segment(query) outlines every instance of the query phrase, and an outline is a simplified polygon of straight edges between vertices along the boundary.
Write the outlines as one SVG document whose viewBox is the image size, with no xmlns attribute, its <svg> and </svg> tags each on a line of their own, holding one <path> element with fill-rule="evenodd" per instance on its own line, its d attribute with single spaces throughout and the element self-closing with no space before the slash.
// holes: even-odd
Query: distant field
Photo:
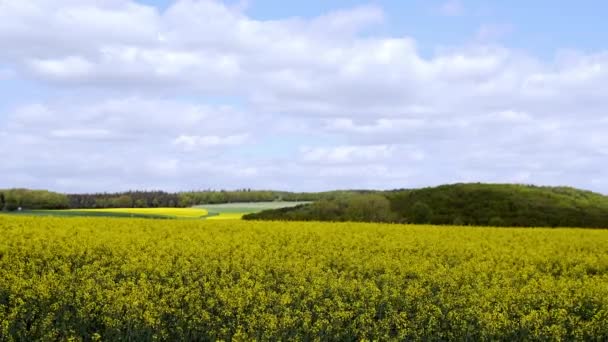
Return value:
<svg viewBox="0 0 608 342">
<path fill-rule="evenodd" d="M 247 213 L 258 212 L 263 210 L 284 208 L 289 207 L 293 207 L 298 205 L 312 203 L 310 202 L 291 202 L 277 201 L 275 202 L 250 202 L 215 204 L 209 204 L 196 206 L 193 208 L 203 208 L 210 212 L 223 213 Z"/>
<path fill-rule="evenodd" d="M 207 210 L 199 208 L 113 208 L 111 209 L 81 209 L 69 210 L 67 211 L 82 212 L 98 212 L 117 213 L 121 213 L 143 215 L 159 215 L 172 217 L 179 218 L 200 218 L 205 216 L 209 213 Z"/>
<path fill-rule="evenodd" d="M 211 204 L 195 206 L 194 208 L 204 209 L 208 211 L 208 216 L 206 219 L 212 220 L 231 219 L 241 219 L 244 214 L 256 213 L 264 210 L 285 208 L 288 207 L 293 207 L 299 205 L 311 203 L 312 202 L 296 202 L 274 201 L 272 202 L 249 202 L 217 204 Z"/>
<path fill-rule="evenodd" d="M 40 216 L 85 217 L 125 217 L 144 218 L 167 219 L 196 219 L 205 217 L 209 213 L 205 210 L 200 208 L 108 208 L 106 209 L 82 209 L 60 210 L 35 210 L 19 212 L 14 212 L 11 214 Z"/>
<path fill-rule="evenodd" d="M 217 213 L 215 214 L 211 214 L 205 217 L 206 220 L 240 220 L 246 214 L 242 213 Z"/>
<path fill-rule="evenodd" d="M 15 215 L 36 216 L 84 217 L 118 217 L 141 218 L 164 219 L 198 219 L 221 220 L 239 220 L 246 214 L 259 212 L 264 210 L 291 207 L 302 204 L 306 204 L 311 202 L 260 202 L 258 203 L 238 203 L 216 204 L 203 205 L 190 208 L 120 208 L 86 209 L 50 210 L 28 210 L 20 212 L 10 212 Z"/>
</svg>

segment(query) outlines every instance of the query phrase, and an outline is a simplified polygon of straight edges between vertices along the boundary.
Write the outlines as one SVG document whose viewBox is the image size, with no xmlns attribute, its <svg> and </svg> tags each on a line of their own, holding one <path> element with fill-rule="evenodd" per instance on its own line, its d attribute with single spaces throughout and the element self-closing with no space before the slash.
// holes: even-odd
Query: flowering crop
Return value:
<svg viewBox="0 0 608 342">
<path fill-rule="evenodd" d="M 511 229 L 417 226 L 349 223 L 280 222 L 117 219 L 0 216 L 0 340 L 258 340 L 528 340 L 533 339 L 608 340 L 608 231 L 576 229 Z"/>
<path fill-rule="evenodd" d="M 209 213 L 204 209 L 198 208 L 106 208 L 104 209 L 81 209 L 65 210 L 63 211 L 75 212 L 79 212 L 118 213 L 130 214 L 147 215 L 154 215 L 165 216 L 175 218 L 200 218 L 205 216 Z M 51 212 L 58 212 L 56 211 L 48 211 Z"/>
</svg>

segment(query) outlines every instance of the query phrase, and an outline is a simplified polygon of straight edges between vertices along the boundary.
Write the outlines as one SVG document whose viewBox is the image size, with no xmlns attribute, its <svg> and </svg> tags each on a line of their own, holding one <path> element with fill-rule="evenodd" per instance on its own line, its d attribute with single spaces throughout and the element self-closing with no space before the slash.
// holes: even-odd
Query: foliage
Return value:
<svg viewBox="0 0 608 342">
<path fill-rule="evenodd" d="M 253 220 L 259 219 L 266 220 L 283 220 L 306 221 L 355 221 L 386 222 L 395 222 L 396 216 L 392 213 L 390 203 L 384 195 L 370 193 L 372 194 L 344 194 L 331 199 L 323 199 L 317 202 L 310 204 L 264 211 L 246 215 L 242 218 Z"/>
<path fill-rule="evenodd" d="M 334 191 L 311 193 L 302 193 L 279 191 L 242 189 L 244 190 L 228 191 L 223 190 L 219 191 L 201 191 L 185 192 L 179 193 L 180 203 L 184 206 L 190 206 L 206 204 L 235 203 L 233 202 L 271 202 L 275 201 L 282 202 L 300 202 L 315 201 L 323 199 L 333 199 L 341 196 L 358 193 L 368 193 L 372 191 L 358 190 Z"/>
<path fill-rule="evenodd" d="M 26 209 L 63 209 L 68 208 L 69 204 L 67 196 L 62 194 L 51 192 L 44 190 L 12 189 L 7 190 L 0 190 L 0 210 L 14 211 L 19 208 Z"/>
<path fill-rule="evenodd" d="M 317 202 L 310 205 L 264 212 L 244 216 L 245 219 L 278 220 L 399 222 L 426 223 L 441 225 L 475 225 L 535 227 L 581 227 L 608 228 L 608 197 L 592 192 L 562 187 L 542 187 L 506 184 L 455 184 L 423 189 L 391 191 L 369 195 L 350 195 Z M 385 196 L 390 203 L 390 209 L 384 210 L 382 215 L 363 217 L 356 215 L 356 211 L 347 210 L 356 203 L 366 199 L 371 205 L 372 199 L 380 195 Z M 358 207 L 366 207 L 359 202 Z"/>
<path fill-rule="evenodd" d="M 322 199 L 331 199 L 345 194 L 370 192 L 357 190 L 347 191 L 335 191 L 315 193 L 299 193 L 279 191 L 241 189 L 243 190 L 228 191 L 224 190 L 218 191 L 211 190 L 174 193 L 169 193 L 161 191 L 132 191 L 120 193 L 74 194 L 67 195 L 69 199 L 70 207 L 74 209 L 91 208 L 109 208 L 142 207 L 148 208 L 163 207 L 187 207 L 208 204 L 213 204 L 243 202 L 281 202 L 285 201 L 292 202 L 314 201 Z"/>
<path fill-rule="evenodd" d="M 433 213 L 431 207 L 427 204 L 423 202 L 417 201 L 412 205 L 411 212 L 411 216 L 410 216 L 412 223 L 423 224 L 430 223 L 432 219 Z"/>
<path fill-rule="evenodd" d="M 79 194 L 67 194 L 70 204 L 70 208 L 75 209 L 108 208 L 128 208 L 132 207 L 145 208 L 179 207 L 179 195 L 160 191 L 128 191 L 130 192 L 118 193 Z"/>
<path fill-rule="evenodd" d="M 133 219 L 0 217 L 0 340 L 104 340 L 109 341 L 202 340 L 608 340 L 608 231 L 577 229 L 502 229 L 390 225 L 384 224 L 225 221 L 154 221 Z"/>
<path fill-rule="evenodd" d="M 344 212 L 345 216 L 345 220 L 352 221 L 357 221 L 380 222 L 385 221 L 389 222 L 394 221 L 395 218 L 391 211 L 390 203 L 386 197 L 378 194 L 368 194 L 366 195 L 353 195 L 348 198 Z"/>
<path fill-rule="evenodd" d="M 414 216 L 413 210 L 417 202 L 427 203 L 433 210 L 432 218 L 425 223 L 435 224 L 452 224 L 458 218 L 468 225 L 514 226 L 581 227 L 587 227 L 608 228 L 608 197 L 592 192 L 562 187 L 543 187 L 519 185 L 495 184 L 455 184 L 407 191 L 393 192 L 388 195 L 393 209 L 399 216 L 407 218 Z"/>
</svg>

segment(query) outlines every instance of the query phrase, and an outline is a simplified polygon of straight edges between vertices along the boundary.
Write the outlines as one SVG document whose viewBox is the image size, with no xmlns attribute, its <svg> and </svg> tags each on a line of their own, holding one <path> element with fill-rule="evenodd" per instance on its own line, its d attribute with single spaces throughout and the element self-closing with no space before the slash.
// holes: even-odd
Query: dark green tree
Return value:
<svg viewBox="0 0 608 342">
<path fill-rule="evenodd" d="M 128 195 L 122 195 L 115 199 L 115 203 L 116 207 L 123 208 L 129 208 L 133 206 L 133 202 L 132 198 Z"/>
<path fill-rule="evenodd" d="M 20 206 L 20 204 L 18 198 L 13 196 L 7 196 L 5 200 L 5 209 L 8 211 L 13 211 L 17 210 Z"/>
<path fill-rule="evenodd" d="M 456 216 L 453 221 L 453 225 L 460 226 L 462 226 L 466 224 L 465 220 L 460 216 Z"/>
<path fill-rule="evenodd" d="M 421 224 L 425 224 L 430 223 L 433 217 L 433 212 L 430 206 L 423 202 L 416 202 L 411 209 L 411 214 L 410 218 L 412 223 Z"/>
<path fill-rule="evenodd" d="M 488 222 L 489 226 L 496 227 L 500 227 L 505 225 L 504 221 L 501 217 L 497 216 L 493 216 Z"/>
<path fill-rule="evenodd" d="M 347 203 L 347 207 L 345 211 L 345 219 L 349 221 L 380 222 L 392 222 L 396 220 L 396 216 L 391 210 L 390 201 L 384 196 L 376 194 L 368 194 L 364 195 L 355 195 L 350 198 Z"/>
</svg>

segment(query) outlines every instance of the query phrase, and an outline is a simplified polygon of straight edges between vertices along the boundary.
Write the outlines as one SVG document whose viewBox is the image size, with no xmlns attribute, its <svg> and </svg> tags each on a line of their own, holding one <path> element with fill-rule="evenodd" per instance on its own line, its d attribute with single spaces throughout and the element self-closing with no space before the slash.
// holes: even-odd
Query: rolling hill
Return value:
<svg viewBox="0 0 608 342">
<path fill-rule="evenodd" d="M 322 200 L 309 205 L 266 211 L 256 214 L 246 215 L 244 219 L 265 220 L 298 220 L 424 223 L 448 225 L 513 226 L 524 227 L 579 227 L 608 228 L 608 197 L 597 193 L 568 187 L 552 187 L 510 184 L 484 184 L 476 183 L 464 184 L 460 183 L 435 187 L 410 190 L 397 190 L 379 193 L 347 196 L 330 200 Z"/>
</svg>

